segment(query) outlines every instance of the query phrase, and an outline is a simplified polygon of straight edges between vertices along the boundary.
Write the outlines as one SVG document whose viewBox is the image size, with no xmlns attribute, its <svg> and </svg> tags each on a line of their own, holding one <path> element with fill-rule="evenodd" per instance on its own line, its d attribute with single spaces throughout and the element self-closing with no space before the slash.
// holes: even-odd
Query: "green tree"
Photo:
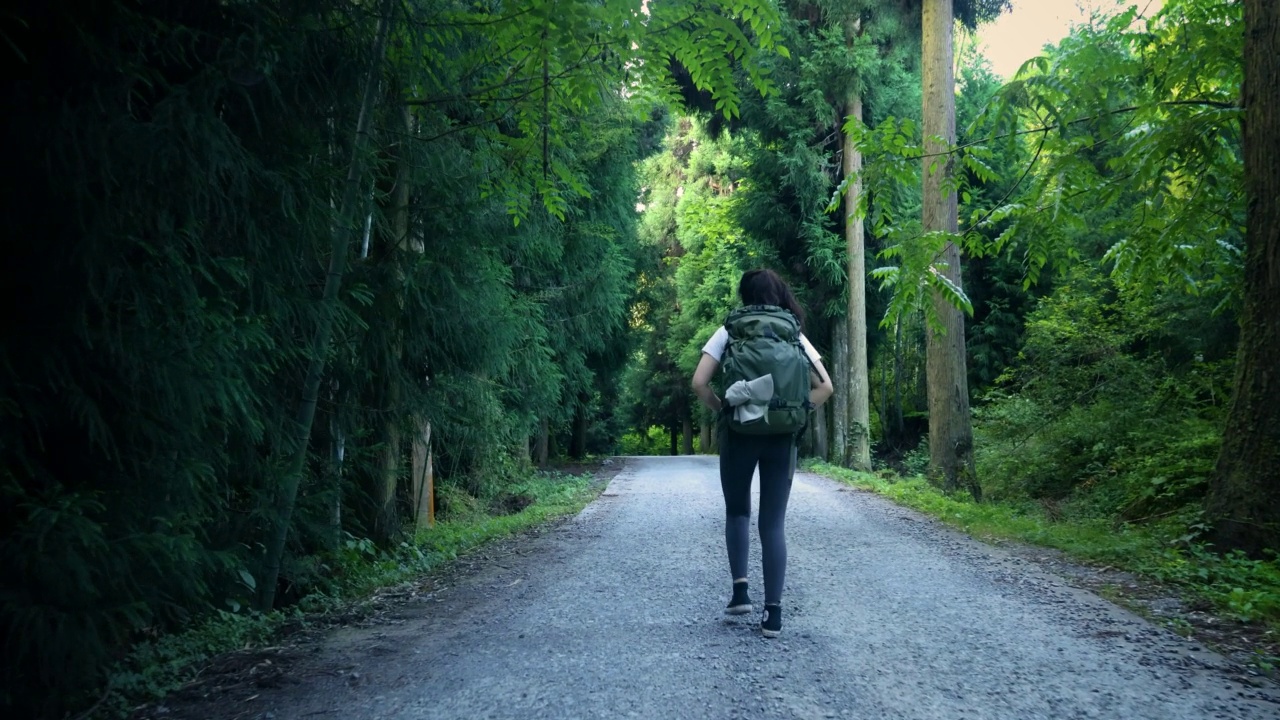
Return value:
<svg viewBox="0 0 1280 720">
<path fill-rule="evenodd" d="M 1280 411 L 1277 407 L 1276 367 L 1280 367 L 1280 203 L 1280 93 L 1280 75 L 1275 48 L 1280 32 L 1280 6 L 1260 0 L 1244 0 L 1243 171 L 1246 213 L 1246 241 L 1240 342 L 1235 388 L 1222 446 L 1211 485 L 1207 508 L 1214 525 L 1212 539 L 1221 548 L 1238 548 L 1255 554 L 1280 548 Z"/>
<path fill-rule="evenodd" d="M 1136 29 L 1134 11 L 1082 29 L 1062 44 L 1056 53 L 1030 62 L 988 115 L 987 131 L 999 137 L 1022 133 L 1035 138 L 1037 162 L 1026 197 L 994 213 L 992 220 L 1012 219 L 995 247 L 1016 247 L 1025 256 L 1031 282 L 1050 263 L 1065 265 L 1080 251 L 1067 239 L 1097 225 L 1095 207 L 1112 209 L 1101 230 L 1117 237 L 1104 254 L 1120 281 L 1137 292 L 1156 293 L 1169 286 L 1213 302 L 1222 313 L 1239 307 L 1241 339 L 1236 393 L 1243 398 L 1228 425 L 1207 507 L 1216 524 L 1213 538 L 1223 548 L 1238 547 L 1254 552 L 1275 544 L 1275 512 L 1267 499 L 1273 473 L 1262 468 L 1268 461 L 1244 471 L 1245 459 L 1264 456 L 1247 449 L 1270 447 L 1265 429 L 1275 426 L 1259 413 L 1252 371 L 1274 318 L 1264 300 L 1266 283 L 1248 279 L 1254 250 L 1267 244 L 1265 225 L 1250 226 L 1267 204 L 1247 204 L 1249 149 L 1242 134 L 1251 128 L 1239 99 L 1245 69 L 1262 51 L 1241 52 L 1251 26 L 1242 16 L 1243 4 L 1221 0 L 1178 0 Z M 1263 93 L 1259 124 L 1266 126 L 1267 102 Z M 1268 140 L 1258 140 L 1253 149 L 1270 147 Z"/>
<path fill-rule="evenodd" d="M 384 4 L 310 1 L 285 3 L 19 3 L 7 14 L 6 45 L 24 61 L 3 89 L 19 111 L 5 117 L 6 130 L 31 140 L 11 158 L 30 181 L 1 204 L 10 226 L 49 240 L 25 246 L 4 269 L 4 288 L 39 310 L 5 330 L 2 403 L 5 570 L 17 591 L 4 595 L 4 701 L 26 714 L 63 715 L 100 686 L 106 666 L 141 633 L 183 627 L 220 609 L 285 604 L 336 581 L 329 571 L 343 534 L 391 540 L 422 505 L 416 475 L 432 452 L 449 499 L 491 493 L 523 469 L 528 439 L 540 420 L 581 428 L 608 414 L 609 376 L 627 355 L 626 308 L 636 244 L 629 151 L 641 133 L 631 110 L 672 95 L 672 59 L 731 117 L 749 94 L 772 91 L 762 60 L 775 50 L 776 9 L 764 2 L 676 2 L 651 9 L 632 1 L 463 5 L 447 0 Z M 67 63 L 44 63 L 48 48 Z"/>
</svg>

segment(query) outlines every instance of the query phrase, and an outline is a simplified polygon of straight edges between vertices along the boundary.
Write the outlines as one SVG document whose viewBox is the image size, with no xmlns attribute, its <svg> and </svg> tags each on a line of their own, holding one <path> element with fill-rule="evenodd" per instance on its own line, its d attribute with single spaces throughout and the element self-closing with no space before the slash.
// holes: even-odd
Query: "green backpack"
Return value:
<svg viewBox="0 0 1280 720">
<path fill-rule="evenodd" d="M 726 406 L 725 413 L 729 428 L 739 433 L 759 435 L 800 434 L 808 421 L 811 363 L 801 344 L 799 322 L 790 311 L 771 305 L 755 305 L 742 307 L 730 313 L 724 324 L 729 336 L 729 341 L 722 359 L 722 381 L 726 389 L 741 380 L 754 380 L 767 374 L 773 374 L 774 396 L 764 417 L 744 424 L 736 420 L 732 409 Z"/>
</svg>

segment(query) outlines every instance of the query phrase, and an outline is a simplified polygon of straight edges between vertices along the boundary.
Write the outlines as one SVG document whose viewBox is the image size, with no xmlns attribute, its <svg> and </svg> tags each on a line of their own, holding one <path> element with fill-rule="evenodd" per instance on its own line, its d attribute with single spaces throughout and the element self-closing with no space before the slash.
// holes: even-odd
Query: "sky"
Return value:
<svg viewBox="0 0 1280 720">
<path fill-rule="evenodd" d="M 1045 44 L 1055 43 L 1067 35 L 1073 25 L 1086 20 L 1094 9 L 1108 10 L 1136 5 L 1150 15 L 1160 8 L 1164 0 L 1012 0 L 1013 10 L 1003 14 L 995 21 L 978 29 L 977 41 L 997 74 L 1008 80 L 1026 60 L 1039 54 Z"/>
</svg>

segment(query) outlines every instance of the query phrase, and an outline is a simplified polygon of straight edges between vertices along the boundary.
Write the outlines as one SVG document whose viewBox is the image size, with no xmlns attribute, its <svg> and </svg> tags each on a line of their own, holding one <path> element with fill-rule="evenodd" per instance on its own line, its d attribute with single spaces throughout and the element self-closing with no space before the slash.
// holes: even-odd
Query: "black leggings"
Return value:
<svg viewBox="0 0 1280 720">
<path fill-rule="evenodd" d="M 754 471 L 758 463 L 760 478 L 760 505 L 758 523 L 761 541 L 766 604 L 780 603 L 785 577 L 787 555 L 785 539 L 785 517 L 795 465 L 795 444 L 792 435 L 744 435 L 725 429 L 722 433 L 720 449 L 720 475 L 726 510 L 725 537 L 732 579 L 747 578 L 751 505 L 750 490 Z"/>
</svg>

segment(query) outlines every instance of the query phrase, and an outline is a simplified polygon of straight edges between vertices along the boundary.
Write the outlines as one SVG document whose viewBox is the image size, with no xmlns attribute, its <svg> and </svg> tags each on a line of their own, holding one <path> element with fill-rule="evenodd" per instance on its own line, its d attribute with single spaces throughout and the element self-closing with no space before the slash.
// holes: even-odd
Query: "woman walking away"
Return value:
<svg viewBox="0 0 1280 720">
<path fill-rule="evenodd" d="M 777 637 L 781 630 L 781 600 L 786 570 L 785 517 L 796 461 L 796 438 L 806 424 L 809 412 L 833 394 L 832 383 L 815 350 L 801 332 L 804 314 L 787 284 L 772 269 L 745 272 L 738 287 L 743 307 L 733 311 L 704 347 L 702 356 L 693 378 L 693 389 L 704 405 L 719 414 L 720 476 L 726 511 L 725 538 L 733 586 L 726 614 L 744 614 L 753 611 L 747 584 L 751 482 L 758 465 L 760 478 L 759 532 L 762 546 L 765 603 L 761 629 L 764 637 Z M 723 398 L 709 385 L 717 370 L 722 369 Z"/>
</svg>

